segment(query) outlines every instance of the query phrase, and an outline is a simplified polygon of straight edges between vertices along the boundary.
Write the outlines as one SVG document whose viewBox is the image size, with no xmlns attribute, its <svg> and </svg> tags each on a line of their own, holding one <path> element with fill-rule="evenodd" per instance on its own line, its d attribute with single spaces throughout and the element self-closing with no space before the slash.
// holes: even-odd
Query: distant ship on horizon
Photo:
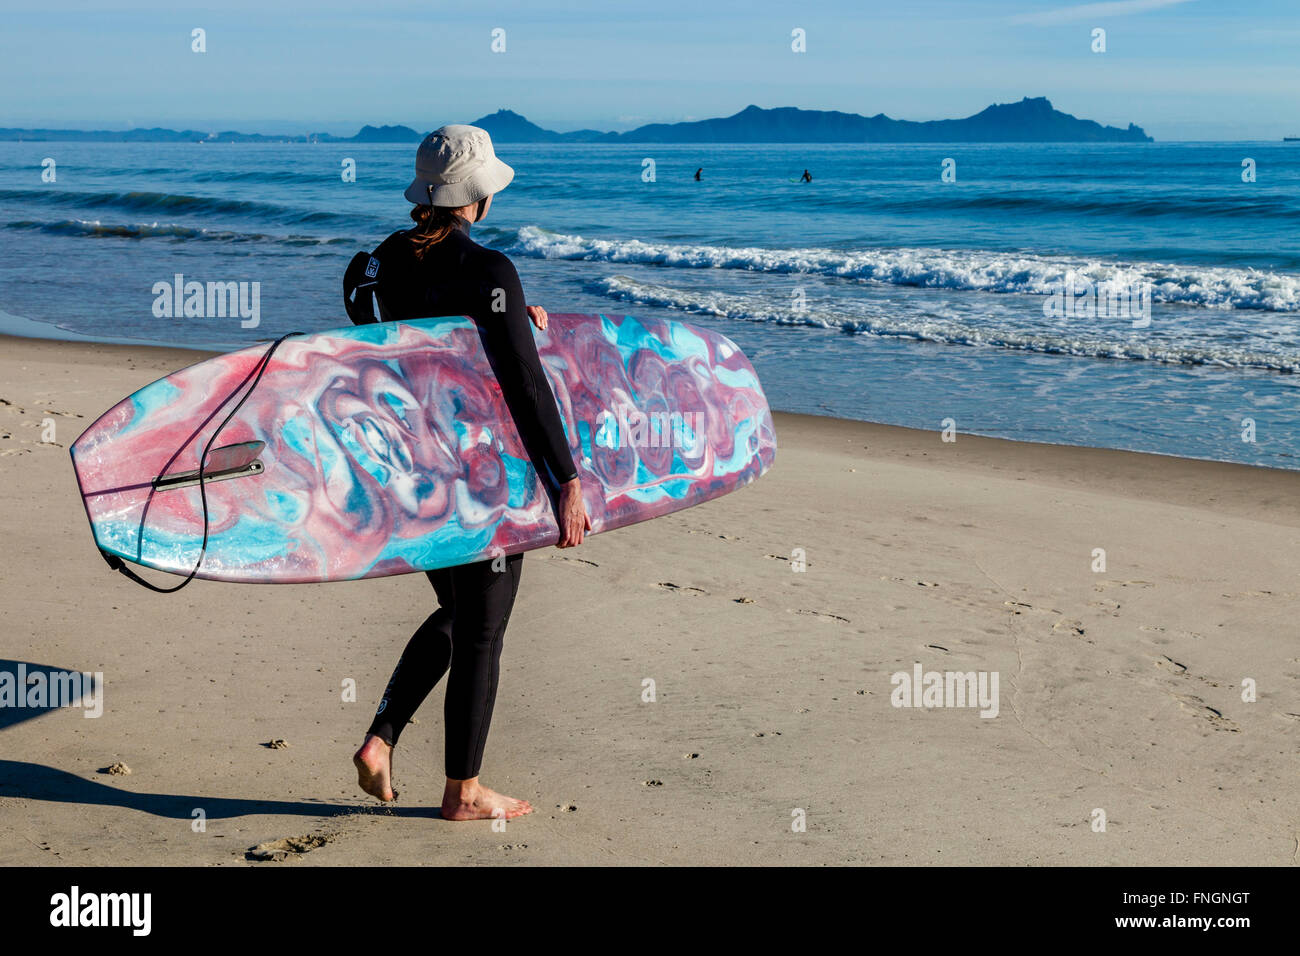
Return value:
<svg viewBox="0 0 1300 956">
<path fill-rule="evenodd" d="M 1284 142 L 1300 142 L 1300 136 L 1284 136 L 1283 139 Z"/>
</svg>

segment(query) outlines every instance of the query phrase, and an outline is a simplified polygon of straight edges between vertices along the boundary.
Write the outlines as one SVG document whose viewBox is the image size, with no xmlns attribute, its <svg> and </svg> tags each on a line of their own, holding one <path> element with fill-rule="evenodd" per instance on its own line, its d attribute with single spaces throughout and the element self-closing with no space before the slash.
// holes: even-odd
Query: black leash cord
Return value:
<svg viewBox="0 0 1300 956">
<path fill-rule="evenodd" d="M 132 581 L 154 592 L 164 594 L 175 593 L 190 583 L 195 577 L 205 555 L 209 539 L 210 519 L 206 494 L 206 460 L 213 445 L 222 431 L 237 413 L 258 385 L 276 350 L 287 338 L 304 333 L 291 331 L 274 341 L 260 360 L 256 376 L 243 396 L 209 438 L 200 457 L 198 481 L 203 511 L 203 534 L 201 550 L 193 568 L 183 581 L 173 587 L 160 587 L 147 581 L 131 570 L 119 556 L 102 552 L 110 567 L 121 572 Z M 232 392 L 222 401 L 221 406 L 229 401 L 236 393 Z"/>
</svg>

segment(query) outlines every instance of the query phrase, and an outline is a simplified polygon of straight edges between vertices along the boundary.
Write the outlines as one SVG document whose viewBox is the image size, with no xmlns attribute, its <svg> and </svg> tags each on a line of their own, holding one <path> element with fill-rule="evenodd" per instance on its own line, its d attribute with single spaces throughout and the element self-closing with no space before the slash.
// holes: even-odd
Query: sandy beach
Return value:
<svg viewBox="0 0 1300 956">
<path fill-rule="evenodd" d="M 750 488 L 687 512 L 592 538 L 577 550 L 529 553 L 509 630 L 483 782 L 539 808 L 504 829 L 437 819 L 442 783 L 442 687 L 426 702 L 395 753 L 396 804 L 382 807 L 357 789 L 351 758 L 402 646 L 435 601 L 422 575 L 330 585 L 271 587 L 197 582 L 174 597 L 149 593 L 111 571 L 94 549 L 66 448 L 104 409 L 141 386 L 203 355 L 175 350 L 0 338 L 0 483 L 5 664 L 104 673 L 103 716 L 88 720 L 78 708 L 0 716 L 0 864 L 254 865 L 451 864 L 769 864 L 1294 865 L 1300 850 L 1300 652 L 1292 628 L 1300 565 L 1300 473 L 1114 451 L 1004 441 L 921 431 L 778 413 L 779 452 L 774 470 Z M 893 674 L 926 671 L 997 675 L 996 717 L 971 707 L 897 707 Z M 247 863 L 248 848 L 284 839 L 292 852 L 279 863 Z M 130 775 L 101 772 L 119 761 Z"/>
</svg>

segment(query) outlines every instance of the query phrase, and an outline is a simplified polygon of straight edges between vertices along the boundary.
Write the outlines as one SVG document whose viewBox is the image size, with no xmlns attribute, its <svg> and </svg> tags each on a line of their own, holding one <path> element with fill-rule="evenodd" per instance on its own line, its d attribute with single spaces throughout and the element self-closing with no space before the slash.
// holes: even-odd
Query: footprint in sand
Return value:
<svg viewBox="0 0 1300 956">
<path fill-rule="evenodd" d="M 1075 636 L 1082 637 L 1085 633 L 1085 629 L 1080 621 L 1062 618 L 1053 624 L 1053 631 L 1066 633 Z"/>
<path fill-rule="evenodd" d="M 683 586 L 670 582 L 659 582 L 658 587 L 677 593 L 689 593 L 699 595 L 706 595 L 709 593 L 703 589 L 689 586 Z"/>
<path fill-rule="evenodd" d="M 851 623 L 850 619 L 834 614 L 808 609 L 797 609 L 794 613 L 813 616 L 826 623 Z"/>
<path fill-rule="evenodd" d="M 53 405 L 53 400 L 37 400 L 33 404 L 37 406 L 42 406 L 42 413 L 48 415 L 56 415 L 61 417 L 76 418 L 85 418 L 82 414 L 73 412 L 60 410 L 49 407 Z"/>
<path fill-rule="evenodd" d="M 1139 630 L 1145 632 L 1164 635 L 1168 633 L 1167 629 L 1163 626 L 1151 625 L 1139 625 Z M 1176 631 L 1175 634 L 1178 638 L 1183 638 L 1195 640 L 1201 639 L 1205 636 L 1197 632 L 1183 631 Z M 1152 641 L 1155 643 L 1167 643 L 1170 641 L 1166 640 L 1164 641 Z"/>
<path fill-rule="evenodd" d="M 552 555 L 549 557 L 553 560 L 558 560 L 567 561 L 589 565 L 593 567 L 599 567 L 598 563 L 590 560 L 564 555 Z"/>
<path fill-rule="evenodd" d="M 290 854 L 304 854 L 332 842 L 337 836 L 332 833 L 315 833 L 302 836 L 284 838 L 259 844 L 248 849 L 245 854 L 245 858 L 251 861 L 269 861 L 278 862 L 287 859 Z"/>
<path fill-rule="evenodd" d="M 1030 610 L 1055 615 L 1059 617 L 1063 615 L 1062 611 L 1046 607 L 1036 607 L 1030 603 L 1008 600 L 1003 602 L 1004 606 L 1010 609 L 1012 613 L 1017 615 L 1021 614 L 1026 610 Z"/>
<path fill-rule="evenodd" d="M 1224 716 L 1222 712 L 1215 708 L 1206 704 L 1203 699 L 1192 695 L 1181 694 L 1165 691 L 1172 697 L 1177 700 L 1181 709 L 1189 711 L 1195 716 L 1208 720 L 1216 731 L 1235 733 L 1241 732 L 1239 727 L 1232 721 Z"/>
<path fill-rule="evenodd" d="M 1223 682 L 1196 674 L 1190 673 L 1186 665 L 1168 656 L 1162 654 L 1160 659 L 1153 660 L 1156 666 L 1173 670 L 1179 676 L 1185 676 L 1190 679 L 1197 680 L 1211 687 L 1218 688 L 1223 686 Z"/>
<path fill-rule="evenodd" d="M 1166 655 L 1162 655 L 1163 661 L 1159 660 L 1155 661 L 1156 665 L 1163 667 L 1171 665 L 1181 674 L 1187 672 L 1187 666 L 1171 658 Z"/>
</svg>

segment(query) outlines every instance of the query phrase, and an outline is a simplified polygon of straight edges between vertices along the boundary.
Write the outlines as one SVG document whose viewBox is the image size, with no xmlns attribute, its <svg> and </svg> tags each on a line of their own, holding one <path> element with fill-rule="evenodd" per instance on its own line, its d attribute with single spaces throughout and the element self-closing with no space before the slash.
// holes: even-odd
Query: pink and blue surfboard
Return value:
<svg viewBox="0 0 1300 956">
<path fill-rule="evenodd" d="M 350 580 L 439 568 L 553 545 L 560 538 L 550 495 L 519 437 L 472 320 L 455 317 L 357 326 L 283 340 L 237 414 L 218 435 L 204 468 L 210 538 L 196 577 L 233 582 L 292 583 Z M 760 477 L 774 462 L 776 446 L 772 417 L 756 373 L 742 351 L 723 335 L 678 322 L 622 316 L 559 314 L 535 337 L 579 471 L 594 534 L 695 506 L 736 490 Z M 195 364 L 144 387 L 106 412 L 71 446 L 72 459 L 96 543 L 102 551 L 142 566 L 186 576 L 199 559 L 205 517 L 196 475 L 200 456 L 223 419 L 247 391 L 268 347 L 261 344 Z"/>
</svg>

